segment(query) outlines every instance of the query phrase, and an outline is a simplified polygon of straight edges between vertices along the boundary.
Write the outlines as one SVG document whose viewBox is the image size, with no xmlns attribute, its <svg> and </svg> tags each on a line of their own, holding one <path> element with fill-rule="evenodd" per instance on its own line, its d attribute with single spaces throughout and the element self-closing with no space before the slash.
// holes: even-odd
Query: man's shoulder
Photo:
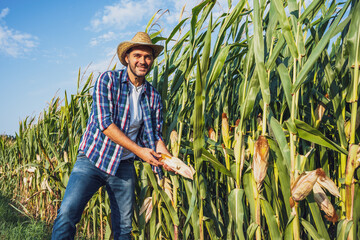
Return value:
<svg viewBox="0 0 360 240">
<path fill-rule="evenodd" d="M 146 81 L 147 87 L 150 91 L 149 92 L 153 95 L 157 97 L 161 97 L 160 93 L 158 91 L 150 82 Z"/>
<path fill-rule="evenodd" d="M 113 78 L 117 78 L 121 77 L 124 73 L 124 69 L 121 69 L 117 70 L 108 70 L 101 73 L 101 76 L 107 76 Z"/>
</svg>

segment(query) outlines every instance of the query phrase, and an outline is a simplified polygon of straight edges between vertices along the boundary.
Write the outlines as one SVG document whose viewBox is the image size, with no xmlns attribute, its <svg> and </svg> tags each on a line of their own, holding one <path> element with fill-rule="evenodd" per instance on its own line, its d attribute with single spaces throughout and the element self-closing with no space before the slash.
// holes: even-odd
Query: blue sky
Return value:
<svg viewBox="0 0 360 240">
<path fill-rule="evenodd" d="M 169 13 L 164 14 L 159 23 L 163 29 L 163 36 L 167 36 L 169 32 L 178 22 L 181 9 L 186 3 L 185 17 L 190 15 L 191 9 L 199 0 L 146 0 L 142 1 L 122 0 L 99 0 L 75 1 L 65 0 L 59 1 L 37 0 L 32 1 L 24 0 L 0 0 L 0 110 L 1 114 L 0 123 L 0 134 L 8 134 L 13 135 L 19 129 L 19 121 L 29 116 L 37 117 L 55 95 L 63 99 L 65 90 L 70 94 L 76 92 L 77 76 L 80 67 L 83 71 L 90 64 L 89 72 L 99 73 L 97 72 L 105 71 L 115 53 L 118 43 L 125 40 L 130 40 L 135 33 L 144 30 L 147 23 L 153 14 L 160 9 L 169 9 Z M 223 0 L 223 4 L 222 8 L 227 10 L 227 0 Z M 116 63 L 118 67 L 122 67 L 116 57 L 112 65 Z"/>
</svg>

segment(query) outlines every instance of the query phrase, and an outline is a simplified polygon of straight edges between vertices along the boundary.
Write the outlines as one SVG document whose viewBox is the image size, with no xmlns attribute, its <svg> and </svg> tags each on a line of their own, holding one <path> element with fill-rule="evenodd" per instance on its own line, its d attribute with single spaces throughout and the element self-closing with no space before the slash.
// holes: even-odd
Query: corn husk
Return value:
<svg viewBox="0 0 360 240">
<path fill-rule="evenodd" d="M 237 127 L 238 127 L 239 120 L 237 120 L 235 124 L 234 139 L 234 153 L 235 159 L 237 162 L 241 159 L 239 159 L 241 154 L 241 145 L 239 141 L 240 141 L 240 133 L 241 135 L 240 131 L 237 131 Z"/>
<path fill-rule="evenodd" d="M 44 178 L 40 185 L 42 190 L 47 190 L 52 194 L 50 195 L 54 195 L 54 194 L 49 184 L 47 179 L 45 178 Z"/>
<path fill-rule="evenodd" d="M 147 197 L 144 201 L 139 213 L 139 215 L 142 215 L 145 211 L 145 219 L 146 223 L 150 220 L 153 208 L 152 201 L 152 197 Z"/>
<path fill-rule="evenodd" d="M 175 156 L 178 156 L 180 148 L 178 140 L 178 133 L 174 130 L 173 130 L 170 135 L 170 142 L 172 154 Z"/>
<path fill-rule="evenodd" d="M 323 102 L 319 102 L 319 103 L 316 108 L 315 111 L 315 120 L 317 126 L 321 121 L 325 112 L 326 108 L 326 106 Z"/>
<path fill-rule="evenodd" d="M 314 194 L 319 192 L 318 187 L 323 189 L 327 189 L 331 194 L 337 197 L 340 197 L 340 194 L 338 188 L 335 184 L 325 173 L 323 169 L 319 168 L 318 169 L 301 174 L 294 183 L 291 188 L 291 196 L 290 203 L 293 207 L 295 201 L 300 201 L 306 198 L 310 194 L 311 190 L 314 190 Z M 314 188 L 315 184 L 316 186 L 315 191 Z M 324 196 L 320 195 L 319 198 Z"/>
<path fill-rule="evenodd" d="M 222 120 L 221 131 L 224 144 L 226 148 L 230 148 L 230 140 L 229 129 L 229 125 L 228 118 L 226 113 L 222 113 Z"/>
<path fill-rule="evenodd" d="M 228 154 L 227 153 L 226 148 L 224 144 L 221 144 L 223 152 L 225 158 L 227 158 Z"/>
<path fill-rule="evenodd" d="M 254 149 L 254 153 L 252 165 L 254 176 L 254 178 L 257 184 L 258 189 L 260 189 L 262 182 L 264 179 L 266 175 L 268 165 L 269 151 L 269 145 L 267 140 L 265 136 L 260 136 L 256 142 L 255 143 Z"/>
<path fill-rule="evenodd" d="M 209 136 L 210 139 L 216 142 L 216 134 L 214 130 L 212 129 L 214 128 L 210 128 L 208 132 Z"/>
<path fill-rule="evenodd" d="M 172 201 L 173 198 L 172 185 L 172 184 L 170 179 L 166 177 L 163 177 L 161 180 L 158 175 L 156 175 L 157 179 L 158 185 L 162 187 L 162 188 Z"/>
<path fill-rule="evenodd" d="M 70 162 L 68 156 L 68 154 L 65 150 L 64 153 L 64 161 L 66 162 Z"/>
<path fill-rule="evenodd" d="M 30 167 L 25 170 L 29 173 L 34 173 L 36 171 L 36 167 Z"/>
<path fill-rule="evenodd" d="M 315 183 L 313 187 L 314 198 L 321 210 L 322 210 L 325 212 L 326 216 L 325 216 L 328 220 L 333 222 L 334 224 L 338 219 L 338 217 L 334 208 L 330 201 L 323 190 L 319 183 Z"/>
<path fill-rule="evenodd" d="M 212 129 L 214 128 L 210 128 L 208 132 L 209 136 L 210 139 L 216 142 L 216 134 L 214 130 Z M 210 149 L 210 150 L 213 155 L 215 154 L 215 150 L 214 149 Z"/>
<path fill-rule="evenodd" d="M 178 158 L 174 157 L 171 157 L 165 154 L 161 154 L 161 158 L 158 160 L 160 161 L 166 164 L 166 165 L 177 173 L 183 176 L 192 180 L 193 180 L 193 176 L 195 172 L 195 171 L 191 165 L 187 165 L 182 161 Z"/>
<path fill-rule="evenodd" d="M 336 185 L 329 177 L 325 175 L 325 172 L 321 171 L 323 172 L 318 171 L 319 176 L 318 174 L 317 184 L 318 184 L 323 188 L 328 190 L 332 195 L 336 197 L 340 197 L 340 193 L 337 186 Z"/>
<path fill-rule="evenodd" d="M 291 196 L 294 201 L 300 201 L 304 199 L 308 196 L 317 180 L 318 176 L 319 175 L 315 172 L 318 170 L 314 170 L 309 172 L 301 174 L 294 183 L 291 189 Z"/>
<path fill-rule="evenodd" d="M 258 131 L 261 132 L 262 132 L 263 126 L 263 118 L 261 113 L 259 113 L 256 119 L 257 127 Z"/>
</svg>

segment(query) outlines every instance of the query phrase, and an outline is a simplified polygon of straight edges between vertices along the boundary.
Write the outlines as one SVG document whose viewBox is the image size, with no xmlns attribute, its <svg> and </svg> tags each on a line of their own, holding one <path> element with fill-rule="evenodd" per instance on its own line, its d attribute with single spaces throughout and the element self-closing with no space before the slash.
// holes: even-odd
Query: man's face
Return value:
<svg viewBox="0 0 360 240">
<path fill-rule="evenodd" d="M 151 48 L 146 46 L 139 46 L 132 48 L 130 53 L 126 54 L 125 59 L 125 60 L 128 64 L 128 67 L 133 74 L 137 77 L 141 78 L 145 77 L 148 72 L 150 71 L 153 61 L 153 52 Z"/>
</svg>

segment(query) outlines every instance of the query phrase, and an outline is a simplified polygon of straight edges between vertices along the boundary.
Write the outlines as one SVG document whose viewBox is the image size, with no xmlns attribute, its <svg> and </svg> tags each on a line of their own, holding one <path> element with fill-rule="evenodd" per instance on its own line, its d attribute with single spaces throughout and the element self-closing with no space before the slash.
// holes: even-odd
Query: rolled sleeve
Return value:
<svg viewBox="0 0 360 240">
<path fill-rule="evenodd" d="M 99 76 L 94 86 L 93 98 L 94 118 L 100 130 L 103 131 L 107 128 L 113 123 L 112 114 L 112 91 L 111 91 L 113 83 L 112 76 L 112 72 L 106 72 Z"/>
</svg>

